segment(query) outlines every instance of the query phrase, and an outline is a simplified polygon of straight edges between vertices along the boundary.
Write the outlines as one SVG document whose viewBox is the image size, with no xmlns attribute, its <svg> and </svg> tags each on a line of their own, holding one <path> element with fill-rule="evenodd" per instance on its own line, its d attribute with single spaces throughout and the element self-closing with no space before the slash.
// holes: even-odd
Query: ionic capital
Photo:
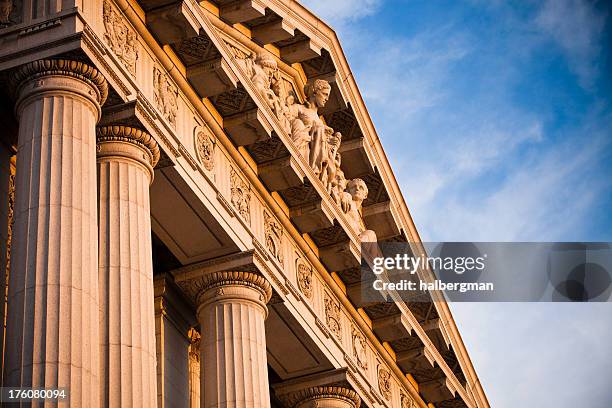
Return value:
<svg viewBox="0 0 612 408">
<path fill-rule="evenodd" d="M 361 401 L 357 393 L 351 389 L 339 386 L 315 386 L 292 393 L 284 398 L 284 401 L 287 406 L 301 408 L 321 406 L 317 404 L 324 400 L 328 402 L 325 406 L 333 407 L 359 408 Z M 337 405 L 331 401 L 337 401 Z"/>
<path fill-rule="evenodd" d="M 151 135 L 142 130 L 128 126 L 118 125 L 112 126 L 102 126 L 97 128 L 97 134 L 98 158 L 110 156 L 124 156 L 142 162 L 145 160 L 144 164 L 152 173 L 154 167 L 160 159 L 160 150 L 158 144 Z M 126 145 L 136 146 L 138 150 L 122 148 Z M 144 150 L 145 156 L 138 154 Z"/>
<path fill-rule="evenodd" d="M 245 300 L 251 300 L 260 303 L 264 306 L 270 299 L 272 295 L 272 289 L 270 283 L 262 276 L 252 272 L 236 271 L 223 271 L 219 272 L 213 272 L 204 274 L 198 283 L 200 288 L 200 292 L 196 299 L 200 307 L 215 300 L 222 300 L 228 298 L 239 298 L 244 297 Z M 256 291 L 259 295 L 257 298 L 253 298 L 246 292 L 242 293 L 229 289 L 233 287 L 241 289 L 251 289 L 250 292 Z"/>
<path fill-rule="evenodd" d="M 60 59 L 46 59 L 31 62 L 19 67 L 14 73 L 12 79 L 12 86 L 15 94 L 21 101 L 34 93 L 52 90 L 64 90 L 82 94 L 86 98 L 90 99 L 99 106 L 103 105 L 107 98 L 108 94 L 108 83 L 102 74 L 95 68 L 89 65 L 79 61 Z M 87 91 L 75 87 L 70 84 L 55 80 L 45 84 L 45 78 L 51 78 L 54 77 L 60 77 L 77 79 L 89 85 Z"/>
</svg>

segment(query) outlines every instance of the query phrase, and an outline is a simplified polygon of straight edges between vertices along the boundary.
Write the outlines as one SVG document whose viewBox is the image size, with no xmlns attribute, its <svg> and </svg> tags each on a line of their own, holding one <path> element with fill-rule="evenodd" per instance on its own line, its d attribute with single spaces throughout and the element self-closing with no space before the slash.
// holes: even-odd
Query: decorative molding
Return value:
<svg viewBox="0 0 612 408">
<path fill-rule="evenodd" d="M 275 259 L 283 266 L 284 260 L 282 250 L 282 244 L 283 230 L 277 220 L 273 217 L 264 209 L 264 226 L 265 242 L 266 248 Z"/>
<path fill-rule="evenodd" d="M 308 299 L 312 299 L 313 295 L 313 272 L 311 267 L 302 260 L 300 259 L 297 263 L 297 280 L 298 286 L 303 295 Z"/>
<path fill-rule="evenodd" d="M 178 149 L 179 151 L 181 156 L 183 156 L 193 170 L 197 170 L 198 166 L 196 161 L 186 148 L 181 144 L 178 145 Z"/>
<path fill-rule="evenodd" d="M 161 69 L 157 67 L 153 67 L 153 73 L 154 97 L 156 105 L 162 116 L 171 126 L 175 130 L 177 125 L 178 101 L 178 89 L 172 82 L 165 72 Z"/>
<path fill-rule="evenodd" d="M 332 399 L 341 400 L 350 403 L 353 408 L 360 408 L 361 399 L 355 391 L 348 388 L 337 386 L 316 386 L 297 391 L 288 395 L 280 397 L 287 406 L 294 407 L 303 403 L 314 400 L 315 404 L 314 406 L 319 406 L 316 401 L 320 399 Z"/>
<path fill-rule="evenodd" d="M 391 386 L 391 374 L 386 368 L 379 364 L 378 371 L 378 384 L 379 390 L 383 397 L 388 401 L 390 400 L 392 395 Z"/>
<path fill-rule="evenodd" d="M 223 207 L 227 210 L 231 217 L 235 217 L 236 213 L 233 207 L 232 206 L 220 192 L 218 192 L 217 197 L 217 199 Z"/>
<path fill-rule="evenodd" d="M 123 18 L 115 9 L 110 0 L 104 0 L 103 7 L 103 19 L 105 30 L 104 38 L 110 48 L 116 56 L 134 77 L 136 73 L 136 62 L 139 56 L 139 44 L 137 35 L 132 28 L 127 25 Z"/>
<path fill-rule="evenodd" d="M 230 173 L 231 195 L 231 203 L 241 217 L 250 225 L 251 221 L 250 208 L 251 194 L 250 187 L 239 175 L 232 167 Z"/>
<path fill-rule="evenodd" d="M 212 171 L 214 168 L 214 161 L 215 141 L 208 133 L 201 129 L 196 128 L 194 138 L 194 142 L 197 158 L 204 168 L 208 171 Z"/>
<path fill-rule="evenodd" d="M 98 91 L 98 101 L 102 106 L 108 96 L 108 83 L 102 74 L 95 68 L 82 62 L 78 61 L 62 59 L 46 59 L 31 62 L 21 66 L 13 73 L 13 83 L 17 92 L 19 91 L 24 82 L 42 78 L 46 76 L 55 75 L 67 76 L 79 79 L 87 83 Z"/>
<path fill-rule="evenodd" d="M 368 370 L 367 347 L 366 340 L 362 333 L 354 326 L 352 326 L 352 346 L 353 356 L 355 357 L 357 365 L 364 370 Z"/>
<path fill-rule="evenodd" d="M 331 334 L 329 330 L 325 325 L 319 318 L 315 318 L 315 323 L 317 326 L 322 332 L 326 338 L 330 338 L 331 336 Z"/>
<path fill-rule="evenodd" d="M 152 167 L 156 165 L 160 158 L 160 150 L 156 141 L 147 133 L 139 129 L 127 126 L 119 125 L 115 126 L 103 126 L 97 128 L 97 144 L 108 142 L 118 141 L 132 143 L 143 148 L 148 152 L 150 156 L 148 159 Z"/>
<path fill-rule="evenodd" d="M 341 305 L 335 301 L 326 293 L 324 300 L 325 308 L 326 324 L 329 329 L 334 335 L 338 340 L 342 340 Z"/>
<path fill-rule="evenodd" d="M 416 408 L 417 406 L 414 400 L 412 399 L 402 392 L 400 397 L 401 407 L 402 408 Z"/>
</svg>

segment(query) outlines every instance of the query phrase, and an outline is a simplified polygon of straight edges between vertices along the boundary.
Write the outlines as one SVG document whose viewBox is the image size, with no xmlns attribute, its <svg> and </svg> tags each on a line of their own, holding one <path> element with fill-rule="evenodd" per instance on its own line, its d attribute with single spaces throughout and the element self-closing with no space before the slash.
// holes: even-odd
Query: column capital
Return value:
<svg viewBox="0 0 612 408">
<path fill-rule="evenodd" d="M 63 59 L 46 59 L 35 61 L 22 65 L 14 72 L 12 85 L 17 96 L 27 82 L 49 76 L 65 76 L 75 78 L 88 83 L 96 92 L 95 99 L 99 105 L 103 105 L 108 96 L 108 83 L 102 74 L 95 68 L 85 63 L 78 61 Z"/>
<path fill-rule="evenodd" d="M 118 150 L 116 147 L 104 148 L 104 144 L 128 143 L 136 146 L 147 153 L 145 166 L 150 167 L 150 172 L 160 159 L 160 150 L 158 144 L 151 135 L 144 131 L 137 128 L 121 125 L 113 125 L 109 126 L 101 126 L 97 128 L 98 157 L 102 157 L 110 155 L 121 156 L 127 156 L 142 162 L 141 156 L 132 157 L 135 156 L 130 152 Z"/>
<path fill-rule="evenodd" d="M 200 291 L 197 297 L 199 304 L 207 303 L 212 298 L 222 298 L 225 294 L 221 289 L 226 286 L 241 286 L 257 290 L 261 295 L 259 300 L 264 304 L 268 302 L 272 295 L 272 289 L 270 283 L 262 276 L 253 272 L 239 271 L 221 271 L 207 273 L 201 276 L 198 283 L 200 287 Z M 215 294 L 210 293 L 212 289 L 216 289 Z"/>
<path fill-rule="evenodd" d="M 325 400 L 335 400 L 342 401 L 347 407 L 358 408 L 360 407 L 361 400 L 357 393 L 351 389 L 339 386 L 315 386 L 291 393 L 291 394 L 283 398 L 286 405 L 292 407 L 310 407 L 309 402 L 315 402 L 322 399 Z M 319 405 L 312 405 L 313 407 Z"/>
</svg>

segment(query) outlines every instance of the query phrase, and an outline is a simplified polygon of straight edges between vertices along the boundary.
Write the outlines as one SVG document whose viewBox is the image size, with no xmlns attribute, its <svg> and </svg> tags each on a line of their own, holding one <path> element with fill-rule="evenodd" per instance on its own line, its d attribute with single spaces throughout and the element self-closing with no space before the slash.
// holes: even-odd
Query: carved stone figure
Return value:
<svg viewBox="0 0 612 408">
<path fill-rule="evenodd" d="M 0 28 L 3 27 L 7 26 L 11 23 L 10 16 L 13 10 L 14 5 L 13 4 L 13 0 L 0 0 Z"/>
<path fill-rule="evenodd" d="M 324 301 L 325 307 L 326 323 L 331 332 L 335 335 L 338 340 L 342 340 L 341 316 L 340 305 L 337 303 L 326 294 Z"/>
<path fill-rule="evenodd" d="M 383 366 L 379 366 L 378 373 L 378 381 L 379 389 L 381 393 L 386 400 L 390 400 L 392 395 L 391 388 L 391 373 L 385 368 Z"/>
<path fill-rule="evenodd" d="M 311 299 L 313 294 L 312 269 L 308 265 L 303 262 L 299 262 L 297 268 L 297 280 L 298 286 L 301 292 L 309 299 Z"/>
<path fill-rule="evenodd" d="M 345 212 L 350 223 L 353 228 L 358 234 L 361 242 L 375 242 L 377 241 L 375 232 L 366 228 L 362 216 L 362 203 L 367 198 L 368 192 L 367 184 L 361 179 L 357 178 L 349 181 L 347 187 L 347 191 L 351 197 L 351 201 L 348 210 Z"/>
<path fill-rule="evenodd" d="M 367 355 L 366 351 L 367 347 L 365 338 L 359 330 L 352 326 L 352 340 L 353 354 L 359 367 L 365 370 L 368 368 Z"/>
<path fill-rule="evenodd" d="M 159 110 L 161 111 L 163 117 L 176 129 L 176 120 L 178 109 L 178 89 L 170 80 L 165 73 L 158 68 L 154 67 L 154 91 L 155 101 Z"/>
<path fill-rule="evenodd" d="M 249 186 L 242 180 L 233 168 L 230 173 L 231 195 L 231 203 L 245 221 L 250 224 L 250 199 L 251 195 Z"/>
<path fill-rule="evenodd" d="M 328 149 L 327 153 L 323 158 L 321 166 L 321 172 L 318 176 L 326 188 L 327 192 L 331 194 L 334 187 L 338 182 L 337 177 L 338 170 L 340 170 L 341 158 L 339 151 L 342 135 L 338 132 L 334 132 L 328 127 L 328 136 L 326 141 L 327 149 Z"/>
<path fill-rule="evenodd" d="M 211 171 L 214 167 L 214 150 L 215 144 L 211 137 L 207 135 L 204 131 L 197 131 L 195 139 L 195 145 L 196 151 L 198 158 L 206 170 Z"/>
<path fill-rule="evenodd" d="M 194 328 L 190 328 L 188 332 L 188 337 L 190 341 L 190 344 L 188 348 L 189 364 L 189 407 L 192 408 L 200 407 L 200 347 L 201 337 L 199 332 Z"/>
<path fill-rule="evenodd" d="M 264 219 L 265 241 L 267 250 L 282 264 L 283 263 L 282 244 L 282 238 L 283 232 L 282 228 L 276 220 L 264 210 Z"/>
<path fill-rule="evenodd" d="M 105 29 L 104 37 L 107 43 L 113 52 L 129 71 L 134 76 L 136 72 L 136 61 L 138 58 L 138 43 L 136 33 L 131 30 L 118 13 L 114 9 L 110 2 L 106 0 L 103 5 L 103 18 Z"/>
</svg>

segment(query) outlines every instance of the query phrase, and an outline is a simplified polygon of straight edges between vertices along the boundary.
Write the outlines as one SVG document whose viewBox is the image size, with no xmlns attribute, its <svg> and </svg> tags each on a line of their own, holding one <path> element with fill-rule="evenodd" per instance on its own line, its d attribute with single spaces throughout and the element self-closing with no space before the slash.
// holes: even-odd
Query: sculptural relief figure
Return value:
<svg viewBox="0 0 612 408">
<path fill-rule="evenodd" d="M 375 242 L 377 241 L 375 232 L 366 228 L 362 216 L 362 203 L 367 198 L 368 192 L 367 184 L 361 179 L 357 178 L 349 181 L 347 187 L 347 191 L 351 198 L 351 202 L 346 214 L 351 225 L 358 234 L 361 242 Z"/>
<path fill-rule="evenodd" d="M 0 27 L 4 27 L 9 25 L 11 23 L 10 16 L 13 10 L 13 0 L 0 0 Z"/>
<path fill-rule="evenodd" d="M 103 5 L 103 18 L 105 29 L 104 37 L 113 52 L 129 71 L 134 75 L 136 70 L 136 61 L 138 58 L 138 43 L 136 33 L 131 30 L 123 20 L 119 14 L 114 10 L 109 1 L 105 1 Z"/>
<path fill-rule="evenodd" d="M 341 156 L 339 152 L 342 137 L 340 132 L 334 132 L 328 127 L 328 136 L 326 140 L 327 153 L 322 157 L 321 172 L 319 177 L 329 194 L 331 194 L 335 186 L 338 182 L 337 178 L 337 174 L 340 169 L 341 161 Z"/>
</svg>

